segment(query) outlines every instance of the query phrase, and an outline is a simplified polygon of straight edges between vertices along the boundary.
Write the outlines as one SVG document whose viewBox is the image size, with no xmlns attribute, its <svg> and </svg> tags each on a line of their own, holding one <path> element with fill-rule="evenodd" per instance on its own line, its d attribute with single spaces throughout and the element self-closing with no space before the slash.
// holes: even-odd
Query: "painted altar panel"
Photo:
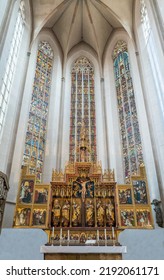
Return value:
<svg viewBox="0 0 164 280">
<path fill-rule="evenodd" d="M 134 196 L 135 204 L 148 204 L 147 191 L 146 185 L 146 181 L 144 180 L 133 180 L 132 183 L 134 192 Z"/>
<path fill-rule="evenodd" d="M 142 228 L 149 229 L 153 228 L 153 220 L 150 201 L 148 189 L 148 185 L 146 175 L 144 164 L 140 165 L 140 173 L 139 175 L 131 176 L 130 179 L 130 184 L 126 185 L 117 185 L 117 190 L 116 192 L 118 204 L 118 224 L 119 228 L 129 228 L 133 227 L 138 228 Z"/>
<path fill-rule="evenodd" d="M 35 186 L 34 199 L 34 204 L 47 204 L 48 200 L 49 191 L 47 187 L 47 186 L 42 185 L 40 186 L 36 185 L 38 186 Z"/>
<path fill-rule="evenodd" d="M 37 184 L 36 181 L 36 177 L 37 176 L 28 174 L 28 170 L 25 166 L 22 171 L 22 174 L 17 198 L 17 202 L 15 211 L 13 227 L 33 227 L 44 228 L 44 229 L 49 227 L 50 211 L 49 206 L 51 199 L 51 192 L 50 185 L 44 184 Z"/>
<path fill-rule="evenodd" d="M 131 185 L 130 186 L 126 185 L 119 185 L 118 194 L 118 198 L 120 206 L 121 205 L 128 204 L 132 204 L 133 202 L 132 196 L 132 192 Z"/>
<path fill-rule="evenodd" d="M 142 227 L 147 228 L 151 227 L 152 222 L 152 218 L 150 208 L 148 207 L 139 207 L 141 208 L 136 208 L 136 215 L 137 227 L 144 228 Z"/>
<path fill-rule="evenodd" d="M 46 227 L 47 223 L 47 208 L 39 207 L 34 206 L 33 208 L 32 215 L 32 226 L 35 226 L 43 228 Z"/>
<path fill-rule="evenodd" d="M 120 226 L 123 228 L 129 227 L 127 228 L 135 227 L 136 225 L 134 210 L 134 208 L 126 207 L 122 208 L 120 208 Z"/>
<path fill-rule="evenodd" d="M 16 213 L 15 212 L 15 217 L 14 226 L 17 227 L 29 227 L 31 223 L 30 224 L 31 216 L 31 207 L 26 206 L 26 207 L 21 206 L 17 206 Z"/>
<path fill-rule="evenodd" d="M 21 185 L 19 197 L 19 203 L 32 203 L 33 199 L 34 185 L 34 179 L 30 180 L 31 179 L 26 179 L 21 181 Z"/>
</svg>

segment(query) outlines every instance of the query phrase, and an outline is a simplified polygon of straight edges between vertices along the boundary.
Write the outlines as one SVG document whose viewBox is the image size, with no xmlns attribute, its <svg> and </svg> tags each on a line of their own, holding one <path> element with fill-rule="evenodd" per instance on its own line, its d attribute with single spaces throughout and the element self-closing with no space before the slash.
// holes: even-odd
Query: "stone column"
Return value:
<svg viewBox="0 0 164 280">
<path fill-rule="evenodd" d="M 57 147 L 58 145 L 57 152 L 57 169 L 61 169 L 62 159 L 61 161 L 62 151 L 62 145 L 63 129 L 63 122 L 64 110 L 64 106 L 65 90 L 65 77 L 62 77 L 61 93 L 60 100 L 60 112 L 59 121 L 58 138 L 58 142 Z"/>
<path fill-rule="evenodd" d="M 159 150 L 158 152 L 159 147 L 156 146 L 158 145 L 153 143 L 158 143 L 157 135 L 155 134 L 154 129 L 150 129 L 152 128 L 152 116 L 154 120 L 154 121 L 160 125 L 161 124 L 157 121 L 159 120 L 159 116 L 158 116 L 152 112 L 152 104 L 150 104 L 149 100 L 151 97 L 150 93 L 148 93 L 149 95 L 148 97 L 147 94 L 144 78 L 144 73 L 141 62 L 141 59 L 138 51 L 135 52 L 136 56 L 139 70 L 140 74 L 140 78 L 143 91 L 143 97 L 145 102 L 145 106 L 147 118 L 147 120 L 149 128 L 150 139 L 152 150 L 152 157 L 150 151 L 149 158 L 149 162 L 145 161 L 145 165 L 147 168 L 147 176 L 149 184 L 150 198 L 151 202 L 154 199 L 161 200 L 162 202 L 163 210 L 164 208 L 164 188 L 162 182 L 163 178 L 163 174 L 161 174 L 161 164 L 159 156 Z M 148 141 L 147 146 L 149 146 L 149 142 L 147 137 L 146 141 Z M 150 163 L 150 155 L 152 159 Z M 161 126 L 161 130 L 163 129 Z M 147 158 L 146 156 L 145 159 Z"/>
<path fill-rule="evenodd" d="M 107 165 L 107 169 L 111 168 L 110 167 L 109 152 L 109 141 L 107 133 L 107 122 L 106 105 L 105 90 L 104 81 L 104 77 L 101 77 L 100 81 L 101 83 L 101 88 L 102 104 L 103 109 L 102 111 L 104 123 L 102 124 L 104 129 L 102 130 L 104 130 L 105 144 L 106 148 L 105 146 L 106 152 L 106 158 L 105 160 Z"/>
</svg>

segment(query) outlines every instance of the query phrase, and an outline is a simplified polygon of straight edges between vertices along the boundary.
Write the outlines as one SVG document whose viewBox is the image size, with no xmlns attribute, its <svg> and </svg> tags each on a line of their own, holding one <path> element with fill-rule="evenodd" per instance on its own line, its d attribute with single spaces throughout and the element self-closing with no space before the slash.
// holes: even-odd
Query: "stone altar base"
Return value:
<svg viewBox="0 0 164 280">
<path fill-rule="evenodd" d="M 122 253 L 126 253 L 127 251 L 127 247 L 125 246 L 41 246 L 41 248 L 40 252 L 44 254 L 44 259 L 47 260 L 121 260 L 122 258 Z"/>
</svg>

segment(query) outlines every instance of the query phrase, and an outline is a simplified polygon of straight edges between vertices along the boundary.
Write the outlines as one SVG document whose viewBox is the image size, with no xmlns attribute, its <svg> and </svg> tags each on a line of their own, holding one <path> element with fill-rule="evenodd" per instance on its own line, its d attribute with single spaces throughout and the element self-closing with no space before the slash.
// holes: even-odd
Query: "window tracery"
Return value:
<svg viewBox="0 0 164 280">
<path fill-rule="evenodd" d="M 19 51 L 22 39 L 24 29 L 25 21 L 25 14 L 24 1 L 21 1 L 19 7 L 18 14 L 15 26 L 14 33 L 12 38 L 11 45 L 4 75 L 1 89 L 0 94 L 0 137 L 2 134 L 2 130 L 4 125 L 5 119 L 5 117 L 7 110 L 9 99 L 11 88 L 13 81 L 16 68 Z"/>
<path fill-rule="evenodd" d="M 82 124 L 82 120 L 84 120 L 86 131 L 86 136 L 90 145 L 90 156 L 89 161 L 96 161 L 96 130 L 95 109 L 95 105 L 94 82 L 94 69 L 92 63 L 85 57 L 79 57 L 75 62 L 72 69 L 71 74 L 72 79 L 71 92 L 71 107 L 70 130 L 70 161 L 74 162 L 75 161 L 80 161 L 80 153 L 78 147 L 80 140 L 80 132 Z"/>
<path fill-rule="evenodd" d="M 23 165 L 29 166 L 29 170 L 30 174 L 36 174 L 37 182 L 41 182 L 42 178 L 43 167 L 45 147 L 46 137 L 47 120 L 48 114 L 49 98 L 50 92 L 51 80 L 53 61 L 53 52 L 50 46 L 47 42 L 43 41 L 39 44 L 38 50 L 36 67 L 33 88 L 31 103 L 30 107 L 28 125 L 26 134 L 24 155 L 23 158 Z"/>
</svg>

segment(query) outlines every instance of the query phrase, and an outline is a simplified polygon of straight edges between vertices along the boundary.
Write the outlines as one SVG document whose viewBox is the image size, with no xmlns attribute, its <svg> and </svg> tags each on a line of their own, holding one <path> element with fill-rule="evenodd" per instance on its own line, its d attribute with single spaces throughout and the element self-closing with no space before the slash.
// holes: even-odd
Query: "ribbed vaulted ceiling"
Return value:
<svg viewBox="0 0 164 280">
<path fill-rule="evenodd" d="M 62 48 L 64 54 L 67 54 L 73 47 L 81 42 L 84 42 L 92 47 L 97 53 L 100 58 L 102 56 L 105 46 L 113 30 L 117 28 L 124 28 L 128 32 L 131 37 L 132 33 L 132 18 L 133 0 L 85 0 L 36 0 L 32 1 L 34 18 L 34 38 L 42 28 L 46 27 L 52 29 Z"/>
</svg>

